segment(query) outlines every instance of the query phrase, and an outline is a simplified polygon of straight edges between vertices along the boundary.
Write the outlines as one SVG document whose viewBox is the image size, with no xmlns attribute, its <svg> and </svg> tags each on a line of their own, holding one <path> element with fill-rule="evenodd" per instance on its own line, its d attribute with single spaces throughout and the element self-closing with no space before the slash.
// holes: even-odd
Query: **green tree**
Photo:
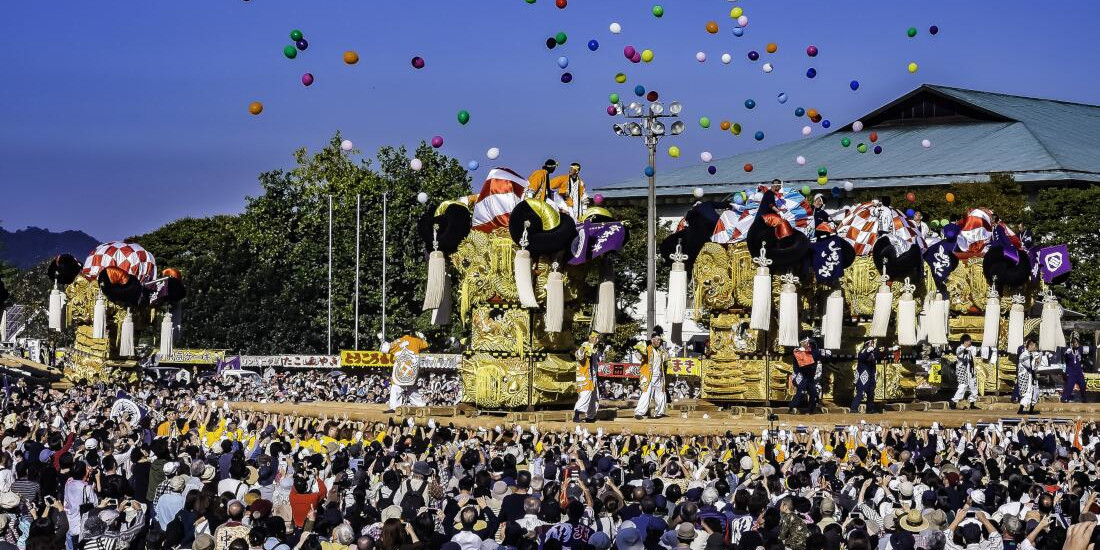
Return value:
<svg viewBox="0 0 1100 550">
<path fill-rule="evenodd" d="M 1093 185 L 1085 187 L 1044 188 L 1039 191 L 1037 199 L 1030 207 L 1030 220 L 1036 244 L 1047 245 L 1068 244 L 1073 269 L 1064 283 L 1052 287 L 1064 307 L 1084 314 L 1091 319 L 1100 318 L 1100 256 L 1097 252 L 1096 240 L 1100 222 L 1100 186 Z"/>
<path fill-rule="evenodd" d="M 908 208 L 923 210 L 925 220 L 955 220 L 964 215 L 967 208 L 980 207 L 988 208 L 1008 223 L 1015 224 L 1025 220 L 1026 214 L 1024 210 L 1028 200 L 1018 184 L 1010 174 L 993 173 L 988 182 L 958 182 L 945 186 L 909 188 L 858 189 L 852 193 L 850 202 L 855 204 L 886 196 L 890 197 L 892 206 L 904 212 Z M 911 192 L 915 200 L 909 201 L 907 196 Z M 953 202 L 947 200 L 948 194 L 952 194 Z"/>
</svg>

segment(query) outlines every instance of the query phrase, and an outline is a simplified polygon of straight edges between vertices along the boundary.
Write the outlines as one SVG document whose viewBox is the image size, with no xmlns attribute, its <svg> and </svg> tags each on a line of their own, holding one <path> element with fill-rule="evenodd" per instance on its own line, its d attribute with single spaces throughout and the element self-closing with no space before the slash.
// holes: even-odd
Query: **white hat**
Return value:
<svg viewBox="0 0 1100 550">
<path fill-rule="evenodd" d="M 167 475 L 175 474 L 179 466 L 179 462 L 170 461 L 163 464 L 163 473 Z"/>
<path fill-rule="evenodd" d="M 98 446 L 98 440 L 94 438 L 88 438 L 85 442 L 84 446 L 88 450 L 95 450 Z"/>
<path fill-rule="evenodd" d="M 751 470 L 753 465 L 752 457 L 745 455 L 747 456 L 742 456 L 739 462 L 740 468 L 743 470 Z"/>
</svg>

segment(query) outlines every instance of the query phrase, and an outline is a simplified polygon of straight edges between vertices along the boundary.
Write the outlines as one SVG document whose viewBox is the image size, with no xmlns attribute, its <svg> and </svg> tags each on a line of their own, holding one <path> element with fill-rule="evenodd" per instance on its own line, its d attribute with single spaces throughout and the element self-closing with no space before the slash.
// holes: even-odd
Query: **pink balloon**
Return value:
<svg viewBox="0 0 1100 550">
<path fill-rule="evenodd" d="M 595 194 L 593 198 L 593 203 L 596 205 L 600 205 L 604 202 L 604 198 L 602 194 Z"/>
<path fill-rule="evenodd" d="M 624 56 L 628 59 L 632 59 L 635 55 L 636 51 L 634 47 L 629 45 L 623 49 Z"/>
<path fill-rule="evenodd" d="M 433 148 L 440 148 L 443 144 L 444 141 L 442 136 L 434 136 L 431 140 L 431 144 Z"/>
<path fill-rule="evenodd" d="M 306 86 L 311 86 L 314 82 L 314 76 L 310 73 L 304 73 L 301 78 L 302 84 Z"/>
</svg>

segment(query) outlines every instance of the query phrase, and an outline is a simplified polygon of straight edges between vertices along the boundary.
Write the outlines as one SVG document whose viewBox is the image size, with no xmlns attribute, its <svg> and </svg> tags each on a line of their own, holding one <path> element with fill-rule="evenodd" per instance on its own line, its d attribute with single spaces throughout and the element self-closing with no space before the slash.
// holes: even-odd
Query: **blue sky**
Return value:
<svg viewBox="0 0 1100 550">
<path fill-rule="evenodd" d="M 5 79 L 0 105 L 0 220 L 9 230 L 31 224 L 56 230 L 81 229 L 103 240 L 144 232 L 180 217 L 240 212 L 246 197 L 260 192 L 256 177 L 261 171 L 290 166 L 295 147 L 318 148 L 338 129 L 368 155 L 382 145 L 410 145 L 442 134 L 445 154 L 482 163 L 473 178 L 479 182 L 489 165 L 506 165 L 526 175 L 548 157 L 582 163 L 590 187 L 639 176 L 646 160 L 640 140 L 615 137 L 605 108 L 611 91 L 629 99 L 638 84 L 684 103 L 688 133 L 662 143 L 658 171 L 696 163 L 705 149 L 717 158 L 800 138 L 805 120 L 793 117 L 795 106 L 814 107 L 839 126 L 924 82 L 1100 104 L 1094 34 L 1100 3 L 1078 0 L 1053 4 L 943 0 L 916 2 L 777 0 L 663 0 L 665 17 L 651 16 L 652 3 L 623 0 L 573 0 L 561 11 L 550 0 L 372 1 L 211 0 L 195 2 L 113 1 L 109 3 L 23 0 L 5 6 L 3 66 Z M 311 46 L 292 61 L 281 54 L 292 29 L 302 29 Z M 621 53 L 627 44 L 656 52 L 653 63 L 630 64 Z M 729 10 L 740 5 L 750 20 L 743 37 L 733 37 Z M 567 55 L 573 83 L 562 85 L 556 59 Z M 720 120 L 740 121 L 745 131 L 738 137 L 718 129 Z M 560 31 L 568 34 L 566 45 L 548 51 L 544 40 Z M 362 59 L 357 66 L 343 65 L 341 54 L 355 49 Z M 299 82 L 303 72 L 313 72 L 317 82 L 308 89 Z M 248 115 L 251 100 L 265 103 L 263 115 Z M 455 121 L 460 108 L 472 113 L 468 126 Z M 491 146 L 503 152 L 495 163 L 484 157 Z M 410 67 L 413 55 L 427 60 L 423 71 Z M 664 150 L 679 145 L 683 156 L 672 160 Z M 696 124 L 701 115 L 714 121 L 709 131 Z M 710 19 L 720 24 L 717 35 L 704 31 Z M 809 43 L 820 47 L 816 59 L 805 56 Z M 905 71 L 910 60 L 921 65 L 916 75 Z M 618 71 L 628 74 L 626 85 L 613 82 Z M 779 44 L 777 54 L 763 53 L 768 42 Z M 747 51 L 759 50 L 762 60 L 749 62 Z M 596 53 L 585 46 L 591 38 L 601 43 Z M 622 24 L 622 34 L 610 34 L 611 22 Z M 705 64 L 694 60 L 697 50 L 709 55 Z M 781 91 L 791 98 L 784 106 L 775 101 Z M 817 79 L 804 78 L 808 67 L 817 68 Z M 723 51 L 734 57 L 728 66 L 719 61 Z M 905 37 L 909 26 L 920 29 L 916 38 Z M 769 75 L 760 70 L 765 61 L 776 67 Z M 931 24 L 942 29 L 934 38 L 926 32 Z M 753 141 L 755 130 L 765 131 L 765 141 Z M 750 112 L 743 103 L 751 97 L 758 105 Z M 862 84 L 856 93 L 848 88 L 853 78 Z"/>
</svg>

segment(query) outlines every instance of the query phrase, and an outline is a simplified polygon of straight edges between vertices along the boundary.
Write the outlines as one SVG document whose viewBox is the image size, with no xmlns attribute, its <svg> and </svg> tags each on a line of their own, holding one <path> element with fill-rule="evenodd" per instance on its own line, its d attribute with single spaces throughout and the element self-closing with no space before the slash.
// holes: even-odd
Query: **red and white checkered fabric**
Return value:
<svg viewBox="0 0 1100 550">
<path fill-rule="evenodd" d="M 880 229 L 879 224 L 887 225 L 880 230 L 892 233 L 906 243 L 917 243 L 923 251 L 925 247 L 924 240 L 915 224 L 901 212 L 896 209 L 873 203 L 864 203 L 855 207 L 841 222 L 836 233 L 853 245 L 856 255 L 870 255 L 878 236 Z"/>
<path fill-rule="evenodd" d="M 84 277 L 94 280 L 102 269 L 113 266 L 121 269 L 135 276 L 142 283 L 146 283 L 152 280 L 156 275 L 156 261 L 153 255 L 138 244 L 114 241 L 101 244 L 92 251 L 84 262 L 82 273 Z"/>
</svg>

